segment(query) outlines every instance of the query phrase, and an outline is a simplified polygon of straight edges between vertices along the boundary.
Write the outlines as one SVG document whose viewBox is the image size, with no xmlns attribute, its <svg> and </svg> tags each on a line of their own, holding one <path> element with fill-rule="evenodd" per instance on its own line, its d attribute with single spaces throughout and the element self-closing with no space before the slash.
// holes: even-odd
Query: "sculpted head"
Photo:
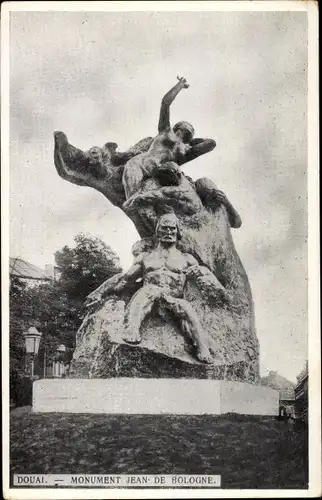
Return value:
<svg viewBox="0 0 322 500">
<path fill-rule="evenodd" d="M 102 152 L 101 148 L 94 146 L 88 152 L 89 160 L 91 164 L 99 163 L 99 165 L 102 161 L 103 155 L 102 157 Z"/>
<path fill-rule="evenodd" d="M 175 134 L 181 138 L 184 143 L 189 143 L 193 139 L 194 133 L 194 128 L 190 123 L 183 121 L 181 121 L 174 125 L 173 130 Z"/>
<path fill-rule="evenodd" d="M 164 244 L 168 245 L 172 245 L 176 243 L 181 237 L 181 233 L 179 225 L 179 222 L 177 218 L 174 213 L 168 213 L 170 214 L 165 214 L 160 217 L 157 224 L 156 229 L 156 237 L 158 241 Z"/>
</svg>

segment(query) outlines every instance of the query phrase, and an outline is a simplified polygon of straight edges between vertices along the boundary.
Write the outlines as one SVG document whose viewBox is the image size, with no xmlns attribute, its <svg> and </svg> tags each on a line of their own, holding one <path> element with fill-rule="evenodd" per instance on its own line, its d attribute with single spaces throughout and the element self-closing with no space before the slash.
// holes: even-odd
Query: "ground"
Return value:
<svg viewBox="0 0 322 500">
<path fill-rule="evenodd" d="M 222 488 L 270 488 L 307 488 L 308 479 L 307 442 L 307 429 L 290 421 L 281 421 L 276 418 L 235 415 L 203 416 L 103 415 L 54 413 L 50 414 L 33 414 L 30 407 L 14 409 L 11 413 L 11 473 L 122 474 L 222 474 Z"/>
</svg>

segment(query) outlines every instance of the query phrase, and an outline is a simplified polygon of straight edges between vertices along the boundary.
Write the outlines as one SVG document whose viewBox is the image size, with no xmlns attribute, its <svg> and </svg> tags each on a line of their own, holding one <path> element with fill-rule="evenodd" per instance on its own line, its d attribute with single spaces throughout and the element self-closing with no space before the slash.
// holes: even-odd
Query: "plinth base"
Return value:
<svg viewBox="0 0 322 500">
<path fill-rule="evenodd" d="M 248 415 L 278 415 L 279 399 L 278 391 L 264 387 L 241 382 L 212 380 L 176 379 L 116 378 L 112 379 L 45 379 L 34 382 L 33 389 L 33 411 L 42 413 L 53 412 L 76 413 L 131 414 L 190 414 L 194 415 L 236 413 Z"/>
</svg>

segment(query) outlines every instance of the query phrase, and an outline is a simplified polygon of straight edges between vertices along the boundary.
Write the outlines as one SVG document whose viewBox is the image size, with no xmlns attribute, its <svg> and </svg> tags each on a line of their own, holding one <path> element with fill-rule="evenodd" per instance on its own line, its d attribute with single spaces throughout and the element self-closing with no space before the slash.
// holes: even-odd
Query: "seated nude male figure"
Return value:
<svg viewBox="0 0 322 500">
<path fill-rule="evenodd" d="M 123 275 L 114 288 L 115 293 L 121 291 L 129 281 L 136 281 L 139 277 L 143 279 L 143 286 L 134 295 L 126 308 L 124 321 L 125 327 L 124 340 L 129 343 L 137 343 L 141 342 L 140 326 L 155 304 L 174 314 L 180 321 L 182 330 L 190 337 L 196 348 L 197 359 L 208 364 L 213 361 L 208 347 L 207 334 L 203 329 L 198 317 L 189 302 L 183 299 L 183 295 L 187 270 L 193 266 L 198 265 L 196 259 L 188 253 L 183 253 L 176 248 L 177 239 L 181 237 L 177 217 L 173 214 L 167 214 L 160 217 L 156 229 L 157 246 L 149 253 L 141 254 L 134 263 L 128 272 Z"/>
</svg>

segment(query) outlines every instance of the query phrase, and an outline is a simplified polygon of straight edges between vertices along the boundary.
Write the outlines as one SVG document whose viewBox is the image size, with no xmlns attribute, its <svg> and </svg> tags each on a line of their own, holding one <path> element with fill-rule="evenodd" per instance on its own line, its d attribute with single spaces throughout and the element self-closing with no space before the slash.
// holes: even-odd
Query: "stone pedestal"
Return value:
<svg viewBox="0 0 322 500">
<path fill-rule="evenodd" d="M 53 412 L 76 413 L 129 414 L 167 414 L 216 415 L 228 413 L 236 413 L 248 415 L 278 415 L 279 392 L 265 387 L 241 382 L 222 380 L 165 379 L 121 378 L 111 378 L 109 379 L 44 379 L 35 382 L 33 388 L 33 411 L 43 413 Z"/>
</svg>

